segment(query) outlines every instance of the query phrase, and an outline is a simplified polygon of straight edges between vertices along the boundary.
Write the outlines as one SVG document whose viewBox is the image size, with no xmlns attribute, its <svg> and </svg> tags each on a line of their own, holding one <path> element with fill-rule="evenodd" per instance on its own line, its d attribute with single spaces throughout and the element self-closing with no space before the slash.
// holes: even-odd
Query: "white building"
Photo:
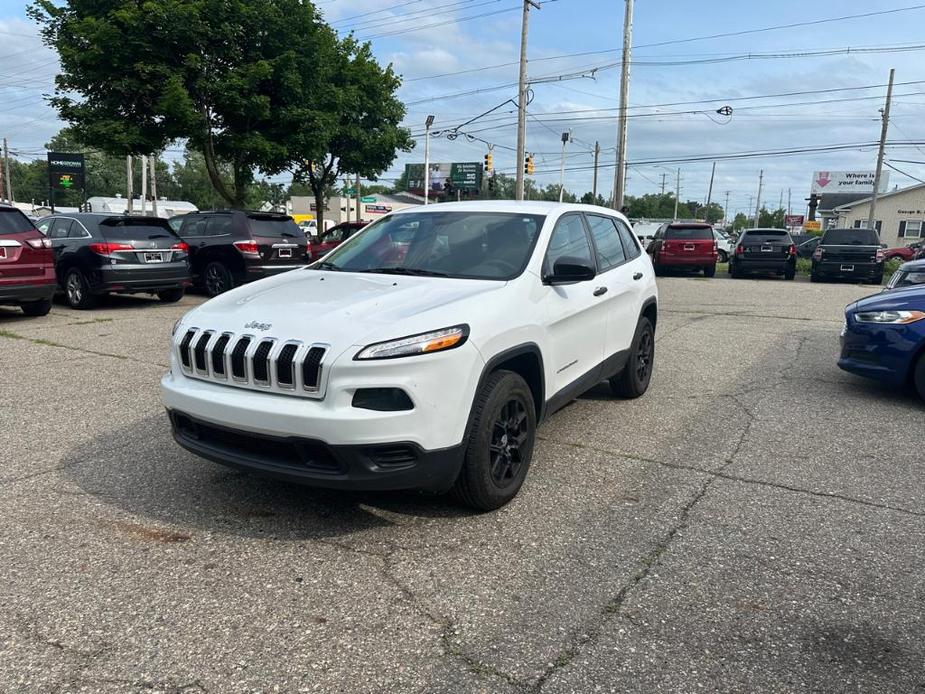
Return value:
<svg viewBox="0 0 925 694">
<path fill-rule="evenodd" d="M 902 246 L 925 238 L 925 184 L 918 184 L 907 188 L 896 190 L 877 196 L 875 225 L 883 243 L 890 247 Z M 837 216 L 835 224 L 839 227 L 867 227 L 871 199 L 869 197 L 833 208 Z"/>
<path fill-rule="evenodd" d="M 88 211 L 121 214 L 127 214 L 127 199 L 120 196 L 110 197 L 95 196 L 87 199 Z M 157 216 L 165 219 L 180 215 L 198 211 L 197 207 L 190 202 L 160 199 L 157 202 Z M 134 199 L 132 214 L 141 215 L 141 199 Z M 145 214 L 153 217 L 151 200 L 145 202 Z"/>
<path fill-rule="evenodd" d="M 373 194 L 361 197 L 360 206 L 360 212 L 361 220 L 367 222 L 373 221 L 392 211 L 417 206 L 423 204 L 423 198 L 409 193 L 398 193 L 396 194 Z M 343 222 L 356 220 L 357 197 L 331 197 L 327 202 L 324 218 L 336 224 Z M 288 213 L 296 215 L 301 214 L 316 214 L 316 205 L 313 197 L 303 196 L 294 196 L 290 201 Z"/>
</svg>

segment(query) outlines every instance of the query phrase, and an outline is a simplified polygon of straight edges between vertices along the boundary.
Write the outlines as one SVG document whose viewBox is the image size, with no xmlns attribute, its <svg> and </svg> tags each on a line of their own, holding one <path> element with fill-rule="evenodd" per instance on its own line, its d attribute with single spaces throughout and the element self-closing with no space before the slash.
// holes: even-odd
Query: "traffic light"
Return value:
<svg viewBox="0 0 925 694">
<path fill-rule="evenodd" d="M 490 174 L 493 170 L 493 156 L 492 152 L 488 152 L 484 157 L 484 167 L 486 172 Z"/>
<path fill-rule="evenodd" d="M 533 154 L 528 154 L 525 159 L 524 168 L 524 173 L 530 175 L 534 174 L 535 168 L 534 162 L 534 158 Z"/>
<path fill-rule="evenodd" d="M 494 176 L 490 176 L 488 179 L 488 187 L 489 191 L 493 191 L 495 188 L 495 181 Z"/>
</svg>

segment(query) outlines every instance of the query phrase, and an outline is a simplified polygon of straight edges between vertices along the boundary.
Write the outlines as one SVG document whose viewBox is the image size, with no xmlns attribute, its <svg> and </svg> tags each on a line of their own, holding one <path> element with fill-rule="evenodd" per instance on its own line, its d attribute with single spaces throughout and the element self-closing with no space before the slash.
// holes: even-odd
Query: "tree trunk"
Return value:
<svg viewBox="0 0 925 694">
<path fill-rule="evenodd" d="M 229 190 L 219 171 L 218 164 L 215 154 L 212 138 L 212 133 L 208 111 L 203 109 L 203 116 L 206 122 L 207 133 L 204 140 L 203 153 L 204 160 L 208 175 L 215 191 L 233 208 L 235 205 L 235 192 Z"/>
<path fill-rule="evenodd" d="M 323 180 L 319 180 L 312 177 L 310 185 L 314 194 L 316 210 L 316 215 L 317 233 L 320 234 L 324 231 L 323 221 L 324 222 L 325 207 L 324 192 L 325 186 Z"/>
</svg>

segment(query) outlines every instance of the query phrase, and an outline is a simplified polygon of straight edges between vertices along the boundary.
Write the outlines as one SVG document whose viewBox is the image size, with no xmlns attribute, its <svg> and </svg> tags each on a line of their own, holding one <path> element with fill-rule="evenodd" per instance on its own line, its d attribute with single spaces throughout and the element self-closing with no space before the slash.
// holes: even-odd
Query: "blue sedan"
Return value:
<svg viewBox="0 0 925 694">
<path fill-rule="evenodd" d="M 846 318 L 842 333 L 842 348 L 838 366 L 852 373 L 896 386 L 914 385 L 921 396 L 925 400 L 925 285 L 911 285 L 896 288 L 860 300 L 846 307 Z"/>
</svg>

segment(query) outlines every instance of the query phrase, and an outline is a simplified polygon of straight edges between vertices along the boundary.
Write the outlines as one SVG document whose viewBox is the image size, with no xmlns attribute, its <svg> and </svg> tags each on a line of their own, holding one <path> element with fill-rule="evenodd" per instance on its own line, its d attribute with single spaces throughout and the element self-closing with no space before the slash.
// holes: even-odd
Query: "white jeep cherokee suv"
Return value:
<svg viewBox="0 0 925 694">
<path fill-rule="evenodd" d="M 620 397 L 638 397 L 647 390 L 653 368 L 657 297 L 653 268 L 624 217 L 608 209 L 582 205 L 502 201 L 440 204 L 395 212 L 374 223 L 311 266 L 237 288 L 190 311 L 174 327 L 170 372 L 162 379 L 162 395 L 177 442 L 193 453 L 220 463 L 317 486 L 363 490 L 420 489 L 452 493 L 467 505 L 488 511 L 513 499 L 528 473 L 538 422 L 605 378 Z"/>
</svg>

